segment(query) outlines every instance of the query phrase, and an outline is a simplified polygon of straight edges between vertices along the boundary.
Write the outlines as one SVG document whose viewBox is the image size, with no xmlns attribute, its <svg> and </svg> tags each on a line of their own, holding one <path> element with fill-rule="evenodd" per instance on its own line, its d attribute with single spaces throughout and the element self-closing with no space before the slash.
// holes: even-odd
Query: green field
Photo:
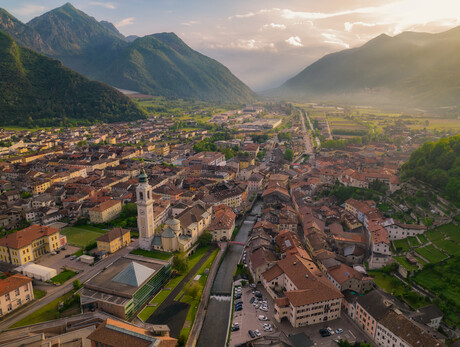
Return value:
<svg viewBox="0 0 460 347">
<path fill-rule="evenodd" d="M 67 269 L 66 269 L 62 271 L 62 272 L 55 276 L 50 279 L 50 281 L 56 284 L 62 284 L 66 282 L 68 280 L 76 275 L 77 273 L 71 270 Z"/>
<path fill-rule="evenodd" d="M 136 250 L 131 251 L 131 254 L 144 256 L 146 257 L 163 260 L 168 260 L 173 256 L 172 253 L 168 253 L 159 251 L 148 251 L 140 249 L 136 249 Z"/>
<path fill-rule="evenodd" d="M 420 243 L 421 241 L 423 245 L 424 244 L 428 243 L 428 240 L 424 234 L 421 234 L 417 236 L 420 241 Z"/>
<path fill-rule="evenodd" d="M 459 226 L 452 224 L 448 224 L 440 227 L 438 229 L 445 233 L 445 234 L 453 240 L 460 243 L 460 226 Z"/>
<path fill-rule="evenodd" d="M 447 258 L 447 256 L 442 252 L 437 249 L 432 245 L 430 243 L 430 245 L 416 249 L 415 251 L 430 262 L 431 263 L 437 263 Z"/>
<path fill-rule="evenodd" d="M 180 283 L 187 273 L 175 277 L 169 280 L 163 287 L 169 289 L 164 289 L 157 293 L 157 294 L 150 302 L 150 304 L 156 303 L 156 306 L 147 306 L 138 314 L 139 318 L 145 321 L 168 296 L 175 287 Z M 188 270 L 189 272 L 193 267 L 204 255 L 211 246 L 206 246 L 200 247 L 189 257 Z M 136 250 L 130 253 L 141 255 L 143 255 L 142 252 L 133 253 L 136 251 L 140 251 L 141 250 Z M 166 252 L 165 254 L 169 254 L 169 258 L 172 255 Z M 209 257 L 212 258 L 213 254 Z M 210 260 L 208 258 L 207 262 Z"/>
<path fill-rule="evenodd" d="M 107 233 L 108 231 L 101 229 L 89 226 L 79 226 L 77 227 L 68 227 L 62 230 L 61 233 L 66 236 L 69 244 L 79 247 L 85 247 L 92 243 L 96 242 L 96 239 L 101 236 L 101 234 Z"/>
<path fill-rule="evenodd" d="M 407 239 L 400 239 L 402 240 L 397 240 L 393 241 L 394 246 L 397 251 L 403 251 L 407 252 L 410 250 L 410 246 L 409 245 Z"/>
<path fill-rule="evenodd" d="M 445 238 L 444 234 L 440 231 L 436 229 L 432 230 L 428 230 L 425 234 L 431 241 L 440 240 L 444 239 Z"/>
<path fill-rule="evenodd" d="M 439 240 L 432 243 L 436 244 L 435 245 L 442 249 L 449 255 L 453 256 L 456 255 L 460 255 L 460 246 L 455 242 L 451 240 Z"/>
<path fill-rule="evenodd" d="M 426 266 L 424 269 L 416 274 L 413 279 L 420 285 L 437 295 L 439 299 L 435 301 L 441 309 L 446 314 L 445 318 L 453 324 L 460 326 L 460 261 L 460 257 L 459 257 L 449 259 L 444 263 Z"/>
<path fill-rule="evenodd" d="M 375 283 L 387 293 L 402 294 L 404 290 L 404 283 L 397 278 L 393 276 L 380 271 L 369 271 L 368 274 L 374 277 L 374 279 Z"/>
<path fill-rule="evenodd" d="M 405 256 L 396 256 L 394 257 L 397 261 L 397 262 L 407 270 L 410 271 L 417 271 L 418 269 L 419 268 L 415 265 L 411 265 L 413 264 L 409 263 Z"/>
<path fill-rule="evenodd" d="M 412 236 L 407 238 L 409 239 L 408 240 L 411 247 L 418 247 L 420 244 L 417 239 L 416 237 Z"/>
<path fill-rule="evenodd" d="M 63 301 L 72 297 L 75 291 L 73 290 L 60 297 L 51 302 L 37 310 L 32 313 L 28 316 L 11 326 L 10 328 L 15 328 L 35 324 L 52 320 L 59 318 L 60 314 L 58 310 L 59 303 Z"/>
</svg>

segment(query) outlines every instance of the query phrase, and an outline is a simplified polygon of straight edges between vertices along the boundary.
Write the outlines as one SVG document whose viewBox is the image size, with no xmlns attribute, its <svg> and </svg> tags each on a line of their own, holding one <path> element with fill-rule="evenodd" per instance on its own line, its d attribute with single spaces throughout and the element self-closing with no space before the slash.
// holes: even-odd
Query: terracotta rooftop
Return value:
<svg viewBox="0 0 460 347">
<path fill-rule="evenodd" d="M 121 204 L 121 201 L 119 200 L 108 200 L 90 209 L 90 211 L 95 212 L 102 212 L 117 205 L 117 204 Z"/>
<path fill-rule="evenodd" d="M 18 288 L 27 284 L 32 281 L 32 279 L 27 277 L 20 274 L 16 274 L 0 281 L 0 296 L 4 295 Z"/>
<path fill-rule="evenodd" d="M 108 233 L 104 234 L 98 238 L 97 237 L 97 241 L 106 242 L 111 242 L 116 239 L 121 237 L 125 234 L 130 232 L 130 230 L 126 229 L 121 229 L 123 228 L 116 227 L 109 231 Z"/>
<path fill-rule="evenodd" d="M 59 232 L 59 229 L 36 224 L 8 235 L 0 239 L 0 245 L 6 247 L 15 249 L 19 249 L 30 244 L 35 240 L 40 238 L 44 236 L 49 236 L 55 233 Z"/>
</svg>

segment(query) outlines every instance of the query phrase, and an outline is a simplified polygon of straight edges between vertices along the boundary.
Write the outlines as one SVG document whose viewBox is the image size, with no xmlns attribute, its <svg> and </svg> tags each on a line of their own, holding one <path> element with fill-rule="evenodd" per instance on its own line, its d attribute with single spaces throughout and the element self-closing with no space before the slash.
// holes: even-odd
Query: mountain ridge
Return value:
<svg viewBox="0 0 460 347">
<path fill-rule="evenodd" d="M 370 100 L 374 103 L 391 103 L 409 106 L 436 107 L 460 105 L 460 68 L 458 64 L 460 57 L 460 26 L 447 31 L 435 34 L 412 32 L 405 32 L 392 37 L 385 34 L 379 35 L 361 46 L 325 55 L 288 80 L 271 94 L 295 98 L 326 99 L 354 103 L 360 103 Z"/>
<path fill-rule="evenodd" d="M 121 89 L 136 90 L 142 93 L 170 97 L 193 98 L 209 101 L 228 101 L 238 103 L 247 103 L 255 100 L 258 96 L 222 64 L 192 49 L 174 33 L 159 33 L 137 38 L 131 36 L 127 38 L 122 35 L 113 24 L 106 21 L 99 21 L 77 9 L 70 2 L 65 5 L 45 13 L 33 19 L 26 24 L 20 23 L 30 32 L 37 33 L 42 40 L 51 49 L 47 50 L 36 45 L 32 47 L 25 42 L 25 46 L 62 61 L 64 65 L 90 78 L 95 79 Z M 7 30 L 0 22 L 0 30 Z M 14 31 L 9 33 L 17 40 Z"/>
<path fill-rule="evenodd" d="M 146 118 L 146 113 L 140 109 L 124 95 L 103 83 L 92 81 L 65 67 L 57 60 L 49 58 L 30 49 L 19 47 L 12 37 L 0 31 L 0 91 L 0 125 L 17 125 L 26 127 L 86 124 L 92 124 L 96 122 L 113 122 L 128 121 Z"/>
</svg>

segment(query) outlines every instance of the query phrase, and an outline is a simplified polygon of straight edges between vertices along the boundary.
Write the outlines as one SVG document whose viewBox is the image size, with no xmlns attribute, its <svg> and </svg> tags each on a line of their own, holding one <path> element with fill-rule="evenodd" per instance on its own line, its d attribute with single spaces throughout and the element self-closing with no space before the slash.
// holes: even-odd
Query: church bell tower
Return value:
<svg viewBox="0 0 460 347">
<path fill-rule="evenodd" d="M 139 184 L 136 189 L 136 201 L 138 214 L 137 221 L 139 233 L 139 248 L 146 250 L 151 250 L 155 231 L 153 207 L 152 188 L 148 182 L 148 177 L 143 168 L 139 176 Z"/>
</svg>

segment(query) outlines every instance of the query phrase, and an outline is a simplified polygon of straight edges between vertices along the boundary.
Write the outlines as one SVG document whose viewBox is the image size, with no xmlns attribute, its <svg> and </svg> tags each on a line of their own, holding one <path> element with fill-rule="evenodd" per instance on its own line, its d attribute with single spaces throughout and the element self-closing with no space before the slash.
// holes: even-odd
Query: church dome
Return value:
<svg viewBox="0 0 460 347">
<path fill-rule="evenodd" d="M 181 223 L 180 222 L 179 220 L 175 218 L 170 218 L 172 219 L 168 219 L 165 223 L 166 225 L 171 226 L 177 225 Z"/>
</svg>

